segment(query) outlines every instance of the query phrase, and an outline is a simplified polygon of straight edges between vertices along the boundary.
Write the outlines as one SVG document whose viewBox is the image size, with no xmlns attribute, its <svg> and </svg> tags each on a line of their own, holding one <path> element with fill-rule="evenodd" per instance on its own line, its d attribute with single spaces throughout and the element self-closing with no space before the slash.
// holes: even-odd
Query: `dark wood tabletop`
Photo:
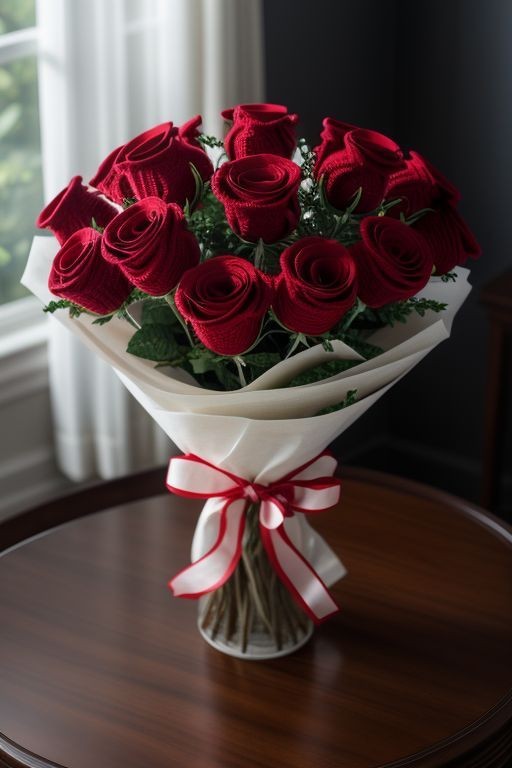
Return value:
<svg viewBox="0 0 512 768">
<path fill-rule="evenodd" d="M 5 550 L 0 562 L 0 766 L 40 768 L 57 765 L 71 768 L 322 768 L 432 767 L 503 768 L 512 765 L 512 533 L 503 524 L 464 502 L 413 483 L 363 470 L 347 470 L 339 507 L 315 517 L 315 526 L 348 566 L 349 575 L 332 589 L 343 610 L 316 630 L 311 641 L 294 655 L 268 662 L 241 661 L 217 652 L 204 642 L 196 627 L 197 603 L 173 598 L 165 583 L 188 562 L 191 538 L 201 503 L 159 494 L 165 472 L 100 486 L 0 525 L 0 545 Z M 74 517 L 72 521 L 39 534 L 47 527 Z"/>
</svg>

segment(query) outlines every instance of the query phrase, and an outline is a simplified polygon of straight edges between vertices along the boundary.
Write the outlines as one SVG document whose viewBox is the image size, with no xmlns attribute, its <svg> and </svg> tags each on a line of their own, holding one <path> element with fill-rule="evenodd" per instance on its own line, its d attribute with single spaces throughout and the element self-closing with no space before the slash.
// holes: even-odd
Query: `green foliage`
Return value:
<svg viewBox="0 0 512 768">
<path fill-rule="evenodd" d="M 175 315 L 168 304 L 165 300 L 156 300 L 152 301 L 147 301 L 143 303 L 141 322 L 143 326 L 151 324 L 157 324 L 173 326 L 177 329 L 178 327 L 178 322 Z"/>
<path fill-rule="evenodd" d="M 398 322 L 402 323 L 406 322 L 407 318 L 414 312 L 423 317 L 427 311 L 432 311 L 438 313 L 446 309 L 447 304 L 424 298 L 420 299 L 413 297 L 406 300 L 396 302 L 389 304 L 377 309 L 371 309 L 367 307 L 360 316 L 359 323 L 363 327 L 382 327 L 386 325 L 393 326 Z"/>
<path fill-rule="evenodd" d="M 314 174 L 314 168 L 315 154 L 304 140 L 300 139 L 298 145 L 302 160 L 302 176 L 303 180 L 299 192 L 299 200 L 302 210 L 302 214 L 297 231 L 297 237 L 313 236 L 318 235 L 336 239 L 346 245 L 359 240 L 359 221 L 354 212 L 359 202 L 362 192 L 361 188 L 357 191 L 353 199 L 344 211 L 339 210 L 330 205 L 325 196 L 323 188 L 323 179 L 317 180 Z"/>
<path fill-rule="evenodd" d="M 0 5 L 0 34 L 11 32 L 27 27 L 34 26 L 36 22 L 35 13 L 35 0 L 1 0 Z"/>
<path fill-rule="evenodd" d="M 197 138 L 197 141 L 205 147 L 214 148 L 212 147 L 224 148 L 224 145 L 222 141 L 218 139 L 214 136 L 204 134 L 200 134 Z"/>
<path fill-rule="evenodd" d="M 226 221 L 223 206 L 208 186 L 204 191 L 200 206 L 191 213 L 189 207 L 185 208 L 189 228 L 195 235 L 202 246 L 202 255 L 203 261 L 220 252 L 235 252 L 240 244 L 240 240 L 232 231 Z"/>
<path fill-rule="evenodd" d="M 186 203 L 186 210 L 195 209 L 196 205 L 201 201 L 204 196 L 205 186 L 206 186 L 199 172 L 193 163 L 189 162 L 189 166 L 195 181 L 195 192 L 194 197 L 191 203 L 187 200 Z"/>
<path fill-rule="evenodd" d="M 311 369 L 305 371 L 299 374 L 290 381 L 289 386 L 293 387 L 298 386 L 315 383 L 345 371 L 358 364 L 359 361 L 335 359 L 323 363 Z"/>
<path fill-rule="evenodd" d="M 372 359 L 383 352 L 382 348 L 375 345 L 371 344 L 364 340 L 358 332 L 359 331 L 353 329 L 339 334 L 338 339 L 342 341 L 367 360 Z"/>
<path fill-rule="evenodd" d="M 332 406 L 328 406 L 320 410 L 316 415 L 324 415 L 335 412 L 348 407 L 354 404 L 357 400 L 357 390 L 349 390 L 344 400 L 337 404 Z"/>
<path fill-rule="evenodd" d="M 48 305 L 43 308 L 43 312 L 52 314 L 56 311 L 60 309 L 68 309 L 70 317 L 77 317 L 87 311 L 68 300 L 61 299 L 57 301 L 50 301 Z"/>
<path fill-rule="evenodd" d="M 245 353 L 242 358 L 246 365 L 253 369 L 255 374 L 252 378 L 255 378 L 281 361 L 281 355 L 277 352 L 258 352 L 256 353 Z"/>
<path fill-rule="evenodd" d="M 127 351 L 136 356 L 162 363 L 163 362 L 173 365 L 180 365 L 183 361 L 183 355 L 180 353 L 173 328 L 170 325 L 153 322 L 144 325 L 134 333 L 128 344 Z"/>
</svg>

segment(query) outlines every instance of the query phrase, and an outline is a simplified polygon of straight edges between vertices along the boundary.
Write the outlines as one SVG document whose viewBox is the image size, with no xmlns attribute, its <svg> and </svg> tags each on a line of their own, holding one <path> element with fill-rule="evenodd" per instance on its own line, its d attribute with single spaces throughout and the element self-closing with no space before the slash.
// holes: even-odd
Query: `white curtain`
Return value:
<svg viewBox="0 0 512 768">
<path fill-rule="evenodd" d="M 77 172 L 88 181 L 103 157 L 112 149 L 154 124 L 168 120 L 179 124 L 201 113 L 205 132 L 220 134 L 222 127 L 219 111 L 240 102 L 263 101 L 262 0 L 75 0 L 38 0 L 38 20 L 41 30 L 40 71 L 41 121 L 46 200 L 50 200 Z M 165 461 L 174 447 L 127 392 L 110 368 L 85 348 L 57 322 L 53 320 L 50 344 L 50 375 L 57 457 L 62 471 L 76 481 L 93 476 L 111 477 Z"/>
</svg>

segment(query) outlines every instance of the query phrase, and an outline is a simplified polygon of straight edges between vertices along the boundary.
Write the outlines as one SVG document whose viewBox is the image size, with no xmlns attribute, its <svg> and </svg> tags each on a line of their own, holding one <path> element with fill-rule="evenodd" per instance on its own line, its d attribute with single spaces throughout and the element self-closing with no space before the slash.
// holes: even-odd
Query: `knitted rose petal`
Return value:
<svg viewBox="0 0 512 768">
<path fill-rule="evenodd" d="M 103 198 L 97 190 L 90 189 L 83 185 L 81 176 L 74 176 L 68 186 L 62 190 L 43 210 L 39 215 L 36 221 L 36 226 L 43 229 L 47 228 L 51 230 L 61 245 L 76 231 L 85 227 L 90 227 L 93 219 L 100 227 L 104 227 L 118 214 L 118 208 Z"/>
<path fill-rule="evenodd" d="M 441 275 L 451 271 L 455 266 L 463 264 L 470 258 L 477 259 L 481 253 L 480 247 L 473 234 L 458 212 L 452 206 L 445 206 L 444 208 L 428 213 L 416 222 L 412 229 L 427 242 L 432 254 L 436 273 Z"/>
<path fill-rule="evenodd" d="M 412 228 L 397 220 L 389 217 L 370 216 L 363 219 L 361 223 L 362 242 L 354 244 L 350 249 L 357 268 L 359 279 L 359 298 L 370 307 L 380 307 L 391 302 L 410 298 L 425 286 L 432 272 L 433 263 L 431 250 L 427 244 Z"/>
<path fill-rule="evenodd" d="M 218 354 L 225 355 L 237 355 L 246 351 L 258 337 L 263 319 L 272 299 L 271 281 L 248 261 L 237 256 L 220 255 L 214 257 L 185 273 L 179 285 L 175 295 L 176 304 L 181 314 L 192 326 L 195 333 L 205 346 Z"/>
<path fill-rule="evenodd" d="M 312 236 L 304 238 L 294 243 L 281 254 L 281 273 L 276 280 L 276 289 L 273 306 L 277 318 L 290 330 L 315 336 L 324 333 L 335 326 L 353 305 L 357 296 L 357 275 L 356 266 L 349 251 L 337 241 L 321 237 Z"/>
<path fill-rule="evenodd" d="M 188 230 L 182 210 L 174 203 L 168 204 L 156 197 L 148 197 L 129 207 L 111 222 L 104 232 L 102 243 L 102 253 L 107 262 L 116 265 L 137 288 L 151 295 L 158 296 L 164 295 L 174 288 L 185 271 L 198 263 L 200 258 L 200 248 L 195 236 Z"/>
<path fill-rule="evenodd" d="M 202 119 L 198 116 L 180 128 L 174 126 L 172 122 L 162 123 L 142 133 L 110 154 L 100 166 L 96 175 L 91 181 L 114 200 L 122 202 L 124 198 L 132 198 L 159 197 L 166 202 L 175 202 L 183 206 L 187 200 L 192 204 L 196 189 L 196 183 L 191 164 L 195 167 L 203 181 L 208 180 L 213 172 L 213 167 L 206 153 L 195 140 Z"/>
<path fill-rule="evenodd" d="M 224 205 L 227 220 L 232 229 L 245 240 L 256 242 L 261 238 L 267 243 L 273 243 L 287 236 L 296 226 L 300 217 L 300 209 L 298 199 L 298 190 L 301 180 L 300 166 L 285 158 L 269 154 L 259 154 L 224 163 L 213 176 L 211 181 L 213 192 Z"/>
<path fill-rule="evenodd" d="M 83 228 L 71 235 L 55 257 L 50 273 L 48 283 L 49 290 L 55 295 L 68 300 L 90 311 L 101 315 L 109 314 L 119 308 L 131 292 L 132 286 L 120 270 L 103 259 L 101 252 L 101 244 L 102 236 L 93 228 Z"/>
<path fill-rule="evenodd" d="M 295 126 L 299 117 L 295 114 L 289 114 L 285 106 L 273 104 L 244 104 L 222 112 L 222 116 L 233 123 L 225 138 L 224 143 L 228 157 L 232 160 L 250 155 L 266 153 L 290 158 L 293 154 L 296 146 Z"/>
</svg>

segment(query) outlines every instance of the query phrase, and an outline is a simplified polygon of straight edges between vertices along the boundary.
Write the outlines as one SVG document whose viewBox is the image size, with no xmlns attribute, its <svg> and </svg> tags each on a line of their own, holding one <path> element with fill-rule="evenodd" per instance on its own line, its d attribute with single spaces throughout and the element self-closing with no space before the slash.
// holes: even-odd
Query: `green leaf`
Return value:
<svg viewBox="0 0 512 768">
<path fill-rule="evenodd" d="M 337 337 L 353 349 L 367 360 L 375 357 L 383 352 L 382 348 L 372 344 L 370 344 L 360 337 L 357 331 L 353 330 L 350 330 L 341 334 Z"/>
<path fill-rule="evenodd" d="M 424 208 L 419 210 L 405 220 L 406 225 L 411 225 L 413 224 L 425 216 L 428 212 L 434 212 L 434 208 Z"/>
<path fill-rule="evenodd" d="M 257 368 L 268 369 L 277 364 L 281 359 L 281 355 L 276 352 L 259 352 L 257 353 L 250 353 L 242 356 L 245 363 L 250 366 Z"/>
<path fill-rule="evenodd" d="M 408 317 L 414 312 L 423 317 L 427 311 L 432 311 L 438 313 L 446 309 L 447 304 L 424 298 L 420 299 L 413 297 L 406 300 L 396 302 L 371 310 L 366 309 L 360 316 L 365 320 L 369 320 L 371 325 L 376 325 L 381 327 L 385 325 L 393 326 L 396 322 L 405 323 Z"/>
<path fill-rule="evenodd" d="M 336 359 L 324 363 L 301 373 L 292 379 L 288 385 L 293 387 L 320 381 L 342 372 L 358 364 L 358 360 L 344 360 Z"/>
<path fill-rule="evenodd" d="M 43 308 L 43 312 L 48 313 L 53 313 L 59 309 L 68 309 L 71 317 L 77 317 L 86 311 L 82 308 L 75 304 L 65 299 L 61 299 L 57 301 L 51 301 Z"/>
<path fill-rule="evenodd" d="M 178 324 L 175 316 L 169 305 L 163 300 L 148 301 L 144 302 L 142 308 L 141 325 L 144 326 L 152 324 L 176 326 Z"/>
<path fill-rule="evenodd" d="M 187 358 L 192 370 L 196 374 L 203 374 L 209 371 L 215 371 L 219 363 L 230 359 L 216 354 L 202 345 L 198 345 L 187 352 Z"/>
<path fill-rule="evenodd" d="M 179 355 L 179 349 L 172 330 L 169 325 L 151 323 L 141 328 L 133 335 L 128 344 L 127 351 L 132 354 L 139 357 L 157 362 L 171 361 Z"/>
<path fill-rule="evenodd" d="M 111 314 L 102 316 L 101 316 L 97 318 L 93 321 L 93 324 L 99 325 L 101 326 L 107 323 L 114 317 L 114 313 Z"/>
<path fill-rule="evenodd" d="M 328 406 L 320 410 L 316 415 L 323 415 L 335 412 L 344 408 L 348 407 L 353 404 L 357 401 L 357 390 L 349 390 L 344 400 L 341 402 L 332 406 Z"/>
<path fill-rule="evenodd" d="M 353 197 L 352 200 L 346 210 L 346 213 L 349 215 L 353 213 L 359 204 L 362 196 L 363 188 L 359 187 Z"/>
<path fill-rule="evenodd" d="M 195 192 L 194 197 L 192 201 L 189 206 L 189 210 L 195 208 L 198 202 L 202 199 L 204 190 L 204 183 L 202 178 L 199 172 L 193 163 L 189 162 L 189 166 L 195 181 Z M 188 199 L 186 202 L 188 203 Z"/>
<path fill-rule="evenodd" d="M 209 371 L 214 371 L 216 366 L 212 358 L 206 355 L 199 357 L 189 357 L 189 361 L 193 371 L 196 374 L 203 374 Z"/>
<path fill-rule="evenodd" d="M 205 146 L 212 148 L 215 147 L 223 148 L 224 146 L 223 142 L 214 136 L 201 133 L 196 137 L 198 142 Z"/>
</svg>

